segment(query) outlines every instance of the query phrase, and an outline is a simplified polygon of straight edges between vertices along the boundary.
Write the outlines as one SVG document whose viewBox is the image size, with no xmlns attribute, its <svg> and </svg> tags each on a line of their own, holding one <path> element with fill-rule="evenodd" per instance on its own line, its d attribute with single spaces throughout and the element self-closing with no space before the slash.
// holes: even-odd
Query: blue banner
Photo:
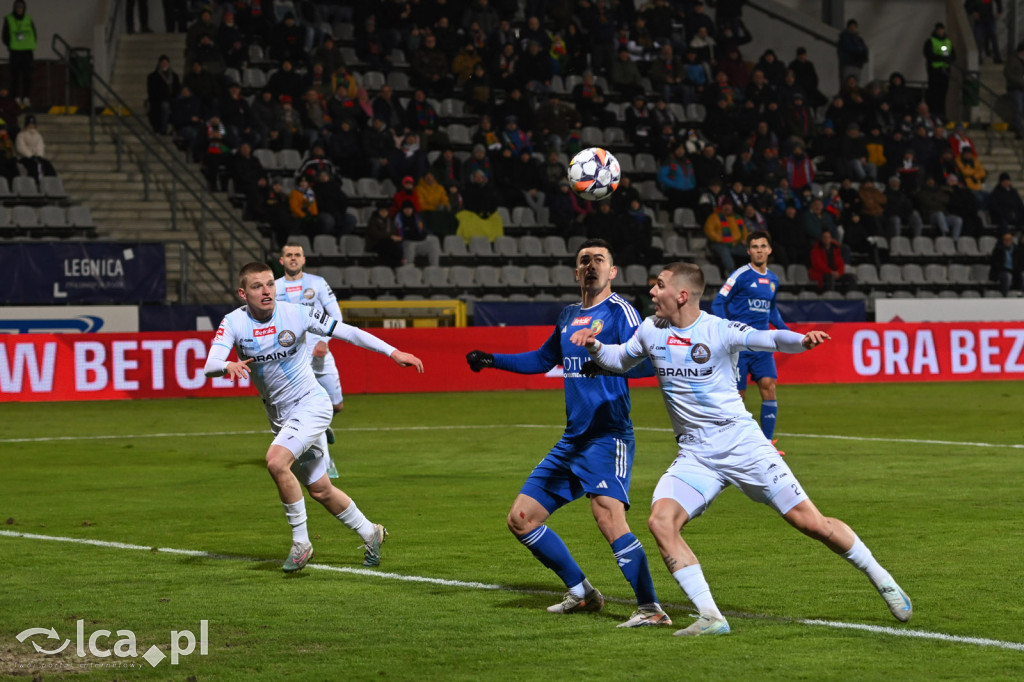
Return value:
<svg viewBox="0 0 1024 682">
<path fill-rule="evenodd" d="M 14 243 L 0 244 L 0 260 L 4 265 L 0 270 L 0 302 L 18 304 L 43 303 L 108 303 L 163 302 L 166 298 L 166 272 L 164 248 L 163 244 L 145 244 L 97 242 L 46 242 L 42 243 Z"/>
</svg>

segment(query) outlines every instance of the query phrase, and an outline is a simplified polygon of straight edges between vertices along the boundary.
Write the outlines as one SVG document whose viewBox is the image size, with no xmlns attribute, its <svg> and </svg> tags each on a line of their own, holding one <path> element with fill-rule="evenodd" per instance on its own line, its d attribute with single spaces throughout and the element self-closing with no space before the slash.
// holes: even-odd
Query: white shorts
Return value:
<svg viewBox="0 0 1024 682">
<path fill-rule="evenodd" d="M 343 402 L 343 396 L 339 373 L 332 354 L 329 351 L 323 358 L 311 357 L 311 366 L 318 382 L 327 391 L 333 406 Z"/>
<path fill-rule="evenodd" d="M 275 437 L 272 443 L 289 449 L 295 459 L 292 470 L 299 482 L 307 486 L 318 480 L 326 473 L 329 461 L 325 432 L 333 417 L 333 409 L 327 398 L 318 390 L 308 394 L 298 401 L 280 410 L 276 411 L 268 406 L 267 413 Z"/>
<path fill-rule="evenodd" d="M 699 445 L 686 443 L 655 488 L 652 502 L 664 498 L 675 499 L 692 518 L 702 514 L 715 498 L 730 484 L 740 489 L 748 498 L 772 507 L 782 516 L 807 497 L 800 484 L 778 452 L 764 436 L 757 423 L 748 418 L 733 423 L 726 428 L 705 438 Z"/>
</svg>

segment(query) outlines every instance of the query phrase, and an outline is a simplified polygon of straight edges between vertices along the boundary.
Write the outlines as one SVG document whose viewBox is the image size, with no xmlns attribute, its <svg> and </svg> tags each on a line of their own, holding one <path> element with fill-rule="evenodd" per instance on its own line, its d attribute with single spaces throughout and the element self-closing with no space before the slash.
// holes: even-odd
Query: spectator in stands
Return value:
<svg viewBox="0 0 1024 682">
<path fill-rule="evenodd" d="M 735 259 L 742 259 L 746 257 L 746 245 L 748 234 L 746 227 L 742 218 L 735 215 L 732 201 L 728 199 L 723 199 L 718 207 L 707 218 L 704 225 L 704 232 L 708 240 L 708 247 L 717 260 L 720 267 L 724 273 L 731 273 L 735 268 Z"/>
<path fill-rule="evenodd" d="M 279 98 L 279 105 L 275 110 L 275 116 L 270 140 L 279 139 L 279 144 L 277 150 L 283 149 L 295 149 L 299 151 L 304 151 L 310 142 L 316 139 L 316 130 L 304 130 L 301 114 L 294 109 L 291 96 L 282 94 Z M 274 147 L 273 143 L 269 146 Z"/>
<path fill-rule="evenodd" d="M 232 149 L 227 140 L 227 132 L 219 117 L 213 116 L 205 123 L 204 152 L 201 163 L 208 187 L 211 192 L 227 191 L 228 171 L 233 159 Z"/>
<path fill-rule="evenodd" d="M 1015 130 L 1017 139 L 1021 139 L 1024 134 L 1024 40 L 1017 44 L 1014 53 L 1008 56 L 1003 72 L 1006 85 L 1006 90 L 1013 106 L 1013 126 Z"/>
<path fill-rule="evenodd" d="M 336 174 L 342 177 L 355 178 L 367 176 L 369 166 L 363 152 L 363 134 L 354 126 L 351 117 L 344 116 L 339 121 L 339 128 L 330 135 L 326 143 L 330 158 L 336 163 Z"/>
<path fill-rule="evenodd" d="M 1024 205 L 1018 192 L 1011 184 L 1011 179 L 1008 173 L 1002 172 L 999 177 L 998 185 L 990 192 L 988 208 L 991 220 L 997 227 L 999 234 L 1024 228 Z"/>
<path fill-rule="evenodd" d="M 627 213 L 634 198 L 637 202 L 642 203 L 638 189 L 633 184 L 629 175 L 623 175 L 618 188 L 613 194 L 610 200 L 613 212 L 622 216 Z"/>
<path fill-rule="evenodd" d="M 864 140 L 858 125 L 852 122 L 847 128 L 841 147 L 841 169 L 840 176 L 847 177 L 859 182 L 869 179 L 873 181 L 877 178 L 877 167 L 867 160 L 867 152 Z"/>
<path fill-rule="evenodd" d="M 368 111 L 363 110 L 362 103 L 355 99 L 358 95 L 359 89 L 353 91 L 354 81 L 338 80 L 337 86 L 326 100 L 326 109 L 335 129 L 342 118 L 347 117 L 354 121 L 372 118 L 372 105 L 366 100 Z"/>
<path fill-rule="evenodd" d="M 381 119 L 387 127 L 399 133 L 404 131 L 405 125 L 400 108 L 399 104 L 393 97 L 393 92 L 391 86 L 383 85 L 378 94 L 372 101 L 372 108 L 374 117 Z"/>
<path fill-rule="evenodd" d="M 760 170 L 753 156 L 753 152 L 751 148 L 745 146 L 734 160 L 730 180 L 733 182 L 738 182 L 742 185 L 748 187 L 752 187 L 760 182 Z"/>
<path fill-rule="evenodd" d="M 787 170 L 784 164 L 778 157 L 776 149 L 770 146 L 766 146 L 761 153 L 755 160 L 758 167 L 758 181 L 768 186 L 776 186 L 782 178 L 787 177 Z"/>
<path fill-rule="evenodd" d="M 181 139 L 183 148 L 190 151 L 193 160 L 199 161 L 201 149 L 196 148 L 196 142 L 204 122 L 201 102 L 191 91 L 188 87 L 183 85 L 176 99 L 172 102 L 171 111 L 171 124 L 177 137 Z"/>
<path fill-rule="evenodd" d="M 834 232 L 836 227 L 832 215 L 824 210 L 824 201 L 818 197 L 813 197 L 801 217 L 805 241 L 805 251 L 820 240 L 824 231 Z"/>
<path fill-rule="evenodd" d="M 537 41 L 530 41 L 524 53 L 520 56 L 517 67 L 520 82 L 526 91 L 531 93 L 538 98 L 543 98 L 549 93 L 553 74 L 552 65 L 550 56 Z"/>
<path fill-rule="evenodd" d="M 292 102 L 298 100 L 304 91 L 303 77 L 294 70 L 293 60 L 289 59 L 283 59 L 280 68 L 269 79 L 266 87 L 279 101 L 282 96 L 289 96 Z"/>
<path fill-rule="evenodd" d="M 619 237 L 620 226 L 620 217 L 611 212 L 611 203 L 607 201 L 596 202 L 596 209 L 584 218 L 585 236 L 589 239 L 602 239 L 610 243 L 614 240 L 620 242 L 625 241 Z M 619 263 L 628 264 L 619 256 Z M 620 254 L 619 250 L 615 248 L 615 253 Z"/>
<path fill-rule="evenodd" d="M 688 48 L 694 50 L 697 56 L 697 60 L 701 62 L 716 65 L 715 57 L 714 53 L 717 43 L 711 32 L 706 27 L 701 26 L 687 43 Z M 738 49 L 736 54 L 738 55 Z"/>
<path fill-rule="evenodd" d="M 188 0 L 162 0 L 166 31 L 170 33 L 184 33 L 187 31 L 188 5 Z"/>
<path fill-rule="evenodd" d="M 201 62 L 193 59 L 189 72 L 183 77 L 182 86 L 187 88 L 199 99 L 204 117 L 216 114 L 218 110 L 218 102 L 221 92 L 221 88 L 216 76 L 206 70 Z"/>
<path fill-rule="evenodd" d="M 404 176 L 399 187 L 393 196 L 389 210 L 389 216 L 394 216 L 400 211 L 402 206 L 407 202 L 412 203 L 415 211 L 419 213 L 422 208 L 419 203 L 419 199 L 416 192 L 416 179 L 411 176 Z"/>
<path fill-rule="evenodd" d="M 345 66 L 345 60 L 340 48 L 332 35 L 328 34 L 324 36 L 322 45 L 315 50 L 311 56 L 311 60 L 314 64 L 318 63 L 322 64 L 325 74 L 329 77 L 336 73 L 340 69 Z"/>
<path fill-rule="evenodd" d="M 334 236 L 351 233 L 355 226 L 355 217 L 347 213 L 348 203 L 348 198 L 342 189 L 339 181 L 326 170 L 321 170 L 312 184 L 317 209 L 325 226 L 325 231 Z"/>
<path fill-rule="evenodd" d="M 545 192 L 550 196 L 556 191 L 562 181 L 567 179 L 567 168 L 562 162 L 559 154 L 555 149 L 548 152 L 546 160 L 542 168 L 544 187 Z"/>
<path fill-rule="evenodd" d="M 884 193 L 886 200 L 883 213 L 886 228 L 884 234 L 890 238 L 903 235 L 903 226 L 908 226 L 911 235 L 916 236 L 921 234 L 923 225 L 920 215 L 915 209 L 914 204 L 909 194 L 901 189 L 901 181 L 899 176 L 894 176 L 889 178 L 887 187 Z"/>
<path fill-rule="evenodd" d="M 732 46 L 717 63 L 716 66 L 718 71 L 716 75 L 721 74 L 725 75 L 728 83 L 737 92 L 737 101 L 742 101 L 743 93 L 749 84 L 751 75 L 750 66 L 743 58 L 738 48 Z"/>
<path fill-rule="evenodd" d="M 281 248 L 287 241 L 289 236 L 296 233 L 300 223 L 298 219 L 292 215 L 290 207 L 290 196 L 279 179 L 274 179 L 271 184 L 271 188 L 262 211 L 262 218 L 269 224 L 277 245 Z"/>
<path fill-rule="evenodd" d="M 724 162 L 718 155 L 718 151 L 715 144 L 709 143 L 705 145 L 700 154 L 692 159 L 698 187 L 708 187 L 713 179 L 724 180 L 727 175 Z"/>
<path fill-rule="evenodd" d="M 957 122 L 951 134 L 948 138 L 949 145 L 953 151 L 955 157 L 959 159 L 965 150 L 969 150 L 976 153 L 976 147 L 973 141 L 966 131 L 964 124 L 961 122 Z"/>
<path fill-rule="evenodd" d="M 253 100 L 249 112 L 249 121 L 254 132 L 263 147 L 271 148 L 271 136 L 276 120 L 278 105 L 270 91 L 265 89 L 258 94 Z"/>
<path fill-rule="evenodd" d="M 316 200 L 316 196 L 309 179 L 300 175 L 296 181 L 296 185 L 289 195 L 288 201 L 291 214 L 299 223 L 299 229 L 308 236 L 312 237 L 318 234 L 336 234 L 334 220 L 332 216 L 320 213 Z"/>
<path fill-rule="evenodd" d="M 811 250 L 810 259 L 809 278 L 817 284 L 820 291 L 835 291 L 837 283 L 840 288 L 840 293 L 844 293 L 856 280 L 854 275 L 845 272 L 845 265 L 840 244 L 834 240 L 831 230 L 825 229 Z"/>
<path fill-rule="evenodd" d="M 804 94 L 810 107 L 819 107 L 826 103 L 828 99 L 819 91 L 819 80 L 815 66 L 809 59 L 806 47 L 797 47 L 795 59 L 789 63 L 788 68 L 793 71 L 795 84 Z"/>
<path fill-rule="evenodd" d="M 228 144 L 236 148 L 243 140 L 253 145 L 259 145 L 261 138 L 253 128 L 250 121 L 251 110 L 247 100 L 242 95 L 240 84 L 232 82 L 228 88 L 228 96 L 222 103 L 220 107 L 220 118 L 226 130 Z"/>
<path fill-rule="evenodd" d="M 650 62 L 649 76 L 653 89 L 669 101 L 684 101 L 684 83 L 686 76 L 684 65 L 681 59 L 673 54 L 673 50 L 671 44 L 664 44 L 659 49 L 658 57 Z"/>
<path fill-rule="evenodd" d="M 472 75 L 477 64 L 482 64 L 482 56 L 478 53 L 474 43 L 471 41 L 465 44 L 456 55 L 452 61 L 451 70 L 455 77 L 456 83 L 456 87 L 462 88 L 466 82 Z"/>
<path fill-rule="evenodd" d="M 559 151 L 567 149 L 569 137 L 573 132 L 577 135 L 582 124 L 579 113 L 571 106 L 561 101 L 560 96 L 552 92 L 547 103 L 539 108 L 536 115 L 536 126 L 542 140 L 552 149 Z"/>
<path fill-rule="evenodd" d="M 225 61 L 213 38 L 204 35 L 200 38 L 200 42 L 191 53 L 191 58 L 195 61 L 200 62 L 207 71 L 211 74 L 218 77 L 222 75 L 226 68 Z"/>
<path fill-rule="evenodd" d="M 139 20 L 142 33 L 152 33 L 152 29 L 148 25 L 148 0 L 127 0 L 125 5 L 126 11 L 125 17 L 126 29 L 126 33 L 130 34 L 134 33 L 135 19 L 135 6 L 138 5 Z"/>
<path fill-rule="evenodd" d="M 414 86 L 423 89 L 432 96 L 439 97 L 445 97 L 451 94 L 453 87 L 453 82 L 450 76 L 449 63 L 448 59 L 442 50 L 437 47 L 436 37 L 428 33 L 424 38 L 422 44 L 416 51 L 410 63 L 410 72 L 411 80 Z"/>
<path fill-rule="evenodd" d="M 6 87 L 0 86 L 0 118 L 3 118 L 7 123 L 7 129 L 12 138 L 16 137 L 19 130 L 18 122 L 23 110 L 20 104 L 11 96 L 9 91 Z"/>
<path fill-rule="evenodd" d="M 1013 234 L 1009 232 L 1003 232 L 995 246 L 990 257 L 989 279 L 998 283 L 1003 297 L 1008 296 L 1011 288 L 1020 289 L 1022 281 L 1022 271 L 1024 271 L 1024 244 L 1015 244 Z"/>
<path fill-rule="evenodd" d="M 767 49 L 762 55 L 755 66 L 755 70 L 760 70 L 764 75 L 768 83 L 778 89 L 784 85 L 786 76 L 788 70 L 785 65 L 780 61 L 775 53 L 772 49 Z"/>
<path fill-rule="evenodd" d="M 394 268 L 403 264 L 404 254 L 399 226 L 389 218 L 388 204 L 381 202 L 369 218 L 365 236 L 365 246 L 368 251 L 376 253 L 380 259 L 381 264 Z"/>
<path fill-rule="evenodd" d="M 699 224 L 704 224 L 709 216 L 718 208 L 719 204 L 723 198 L 723 182 L 721 178 L 713 177 L 708 182 L 706 186 L 700 191 L 700 195 L 695 212 Z"/>
<path fill-rule="evenodd" d="M 51 162 L 45 158 L 45 145 L 43 137 L 36 127 L 36 117 L 32 115 L 27 115 L 24 121 L 24 125 L 15 139 L 15 148 L 19 157 L 19 161 L 28 176 L 38 180 L 45 176 L 56 176 L 57 174 Z"/>
<path fill-rule="evenodd" d="M 327 157 L 324 146 L 320 144 L 316 144 L 312 146 L 309 154 L 302 162 L 296 173 L 296 177 L 303 176 L 307 178 L 311 183 L 315 182 L 321 172 L 327 172 L 332 179 L 338 178 L 337 170 L 334 163 Z"/>
<path fill-rule="evenodd" d="M 477 169 L 472 172 L 464 194 L 464 206 L 465 210 L 472 212 L 485 220 L 498 210 L 500 203 L 500 199 L 498 193 L 483 170 Z"/>
<path fill-rule="evenodd" d="M 188 28 L 185 41 L 186 53 L 187 58 L 191 61 L 195 60 L 197 51 L 203 38 L 207 38 L 212 42 L 216 40 L 216 27 L 212 22 L 211 10 L 205 7 L 200 13 L 199 18 Z"/>
<path fill-rule="evenodd" d="M 1003 64 L 999 47 L 996 26 L 996 20 L 1001 18 L 1003 9 L 1001 0 L 968 0 L 964 3 L 965 10 L 973 22 L 972 26 L 978 51 L 986 56 L 992 57 L 995 64 Z M 981 54 L 979 54 L 979 65 L 983 60 Z"/>
<path fill-rule="evenodd" d="M 19 168 L 13 142 L 6 123 L 7 122 L 0 118 L 0 175 L 10 183 L 15 177 L 19 175 Z"/>
<path fill-rule="evenodd" d="M 934 176 L 928 176 L 924 182 L 924 186 L 915 193 L 915 205 L 923 220 L 927 220 L 942 236 L 950 236 L 955 240 L 959 238 L 963 229 L 963 220 L 949 211 L 949 204 L 951 196 L 951 191 L 947 184 L 938 185 Z"/>
<path fill-rule="evenodd" d="M 394 133 L 381 118 L 375 117 L 371 121 L 370 127 L 365 131 L 363 139 L 363 149 L 368 161 L 370 177 L 381 179 L 390 176 L 389 163 L 397 150 Z"/>
<path fill-rule="evenodd" d="M 774 259 L 781 265 L 787 267 L 792 263 L 805 263 L 808 257 L 806 241 L 802 227 L 798 221 L 797 214 L 797 207 L 791 203 L 785 206 L 782 212 L 772 215 L 768 221 L 768 228 L 772 238 Z"/>
<path fill-rule="evenodd" d="M 344 71 L 340 74 L 336 74 L 334 78 L 326 72 L 323 64 L 315 61 L 304 79 L 304 91 L 313 90 L 324 103 L 331 99 L 337 94 L 342 101 L 348 102 L 354 99 L 358 88 L 357 80 L 350 74 Z"/>
<path fill-rule="evenodd" d="M 571 95 L 575 107 L 580 114 L 582 125 L 586 125 L 604 127 L 617 124 L 615 115 L 605 110 L 606 100 L 604 91 L 595 81 L 594 74 L 588 70 L 583 73 L 581 82 L 574 87 Z"/>
<path fill-rule="evenodd" d="M 805 153 L 802 144 L 796 144 L 793 148 L 792 154 L 785 159 L 786 177 L 791 188 L 796 191 L 800 191 L 804 188 L 810 186 L 814 182 L 815 174 L 814 163 L 810 156 Z"/>
<path fill-rule="evenodd" d="M 699 198 L 698 189 L 698 180 L 694 166 L 682 145 L 679 145 L 658 169 L 656 177 L 659 189 L 667 196 L 670 208 L 694 208 Z"/>
<path fill-rule="evenodd" d="M 983 205 L 974 192 L 963 185 L 957 175 L 949 175 L 946 181 L 949 192 L 949 201 L 948 208 L 949 212 L 963 220 L 962 234 L 978 237 L 984 229 L 979 213 Z"/>
<path fill-rule="evenodd" d="M 609 66 L 609 84 L 615 90 L 627 96 L 642 95 L 644 91 L 642 76 L 635 62 L 631 59 L 628 49 L 623 47 L 619 50 L 617 59 Z"/>
<path fill-rule="evenodd" d="M 951 64 L 955 61 L 955 50 L 951 40 L 946 34 L 944 23 L 936 23 L 934 30 L 923 46 L 923 53 L 926 64 L 928 77 L 928 85 L 926 95 L 926 101 L 930 110 L 940 117 L 945 118 L 946 96 L 949 85 Z"/>
<path fill-rule="evenodd" d="M 855 19 L 850 19 L 847 23 L 845 30 L 840 33 L 837 51 L 838 55 L 840 71 L 840 82 L 845 82 L 848 75 L 853 75 L 860 79 L 861 68 L 868 61 L 869 51 L 863 38 L 859 33 L 859 25 Z"/>
<path fill-rule="evenodd" d="M 970 190 L 975 193 L 979 201 L 984 204 L 987 201 L 988 193 L 982 190 L 982 186 L 983 182 L 987 176 L 987 171 L 976 156 L 972 147 L 962 147 L 962 151 L 956 161 L 958 172 L 963 177 L 966 187 Z"/>
<path fill-rule="evenodd" d="M 518 122 L 515 116 L 509 115 L 505 120 L 505 125 L 504 129 L 501 133 L 502 148 L 510 151 L 513 156 L 517 157 L 524 152 L 532 155 L 533 149 L 532 142 L 528 135 L 518 127 Z"/>
<path fill-rule="evenodd" d="M 462 164 L 461 160 L 457 158 L 451 148 L 445 148 L 431 166 L 431 171 L 440 184 L 449 188 L 452 184 L 459 185 L 463 177 Z"/>
<path fill-rule="evenodd" d="M 295 64 L 304 64 L 308 56 L 305 50 L 307 35 L 306 30 L 297 23 L 295 15 L 291 12 L 287 12 L 281 21 L 275 25 L 271 32 L 269 47 L 269 54 L 274 60 L 283 61 L 287 60 Z"/>
<path fill-rule="evenodd" d="M 513 154 L 508 178 L 510 191 L 507 204 L 515 206 L 524 204 L 532 210 L 535 216 L 540 214 L 545 205 L 544 180 L 544 173 L 540 162 L 534 159 L 531 152 L 527 150 L 522 150 L 517 154 Z"/>
<path fill-rule="evenodd" d="M 473 68 L 473 73 L 464 85 L 464 91 L 465 111 L 470 114 L 482 114 L 491 109 L 493 92 L 491 85 L 491 78 L 482 64 L 476 64 Z"/>
<path fill-rule="evenodd" d="M 495 173 L 490 157 L 486 154 L 486 149 L 483 144 L 476 144 L 470 156 L 463 165 L 463 169 L 462 186 L 465 187 L 470 181 L 474 173 L 478 170 L 484 173 L 488 180 L 493 180 Z"/>
<path fill-rule="evenodd" d="M 247 142 L 242 142 L 232 160 L 230 170 L 235 192 L 244 196 L 245 200 L 243 212 L 243 220 L 256 220 L 261 206 L 265 203 L 269 190 L 269 181 L 266 170 L 258 159 L 252 155 L 252 146 Z"/>
<path fill-rule="evenodd" d="M 569 181 L 563 177 L 557 184 L 555 189 L 547 194 L 547 204 L 549 219 L 559 233 L 564 237 L 570 235 L 574 220 L 578 217 L 574 205 L 574 196 L 571 191 Z"/>
<path fill-rule="evenodd" d="M 394 69 L 391 57 L 391 53 L 393 46 L 393 41 L 387 33 L 377 30 L 376 16 L 371 15 L 366 18 L 356 36 L 356 53 L 360 60 L 367 63 L 370 69 L 387 73 Z"/>
<path fill-rule="evenodd" d="M 414 204 L 418 206 L 418 211 L 423 219 L 427 232 L 441 237 L 455 232 L 456 225 L 451 209 L 451 204 L 448 192 L 445 186 L 437 181 L 433 173 L 428 170 L 415 186 L 415 200 Z"/>
<path fill-rule="evenodd" d="M 171 117 L 171 104 L 178 95 L 181 88 L 181 82 L 178 76 L 171 68 L 169 58 L 165 55 L 161 55 L 154 70 L 147 78 L 148 115 L 150 124 L 156 133 L 163 135 L 168 133 Z"/>
</svg>

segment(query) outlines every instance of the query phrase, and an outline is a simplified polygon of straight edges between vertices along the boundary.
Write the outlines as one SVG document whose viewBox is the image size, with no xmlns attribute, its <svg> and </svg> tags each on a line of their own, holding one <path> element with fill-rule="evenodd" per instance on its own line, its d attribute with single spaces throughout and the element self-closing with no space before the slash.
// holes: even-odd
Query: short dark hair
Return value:
<svg viewBox="0 0 1024 682">
<path fill-rule="evenodd" d="M 265 272 L 272 272 L 271 266 L 263 262 L 258 262 L 254 261 L 243 265 L 239 271 L 238 278 L 240 288 L 245 289 L 246 277 L 251 274 L 259 274 Z"/>
<path fill-rule="evenodd" d="M 681 276 L 685 278 L 692 287 L 692 292 L 700 296 L 703 294 L 706 284 L 704 274 L 700 267 L 693 263 L 677 262 L 673 262 L 664 266 L 663 270 L 671 272 L 673 276 Z"/>
<path fill-rule="evenodd" d="M 770 247 L 772 246 L 772 241 L 770 233 L 766 231 L 762 230 L 758 230 L 753 232 L 749 234 L 748 239 L 748 244 L 752 242 L 756 239 L 763 239 L 767 240 Z"/>
<path fill-rule="evenodd" d="M 613 249 L 607 241 L 603 239 L 596 238 L 594 239 L 589 239 L 580 244 L 575 255 L 575 259 L 578 260 L 580 252 L 584 249 L 589 248 L 602 248 L 606 249 L 613 263 L 615 262 Z"/>
</svg>

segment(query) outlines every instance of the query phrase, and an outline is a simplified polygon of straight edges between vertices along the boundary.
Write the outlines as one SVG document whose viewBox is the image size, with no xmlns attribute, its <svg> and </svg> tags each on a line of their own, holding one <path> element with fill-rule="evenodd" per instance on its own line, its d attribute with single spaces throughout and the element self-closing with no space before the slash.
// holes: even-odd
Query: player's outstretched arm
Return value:
<svg viewBox="0 0 1024 682">
<path fill-rule="evenodd" d="M 417 357 L 411 354 L 396 350 L 390 354 L 391 359 L 396 362 L 399 366 L 404 367 L 412 366 L 416 368 L 419 373 L 423 373 L 424 369 L 422 361 Z"/>
<path fill-rule="evenodd" d="M 740 347 L 755 351 L 780 352 L 792 354 L 803 352 L 814 348 L 830 338 L 828 334 L 822 331 L 815 330 L 802 335 L 798 333 L 786 330 L 757 330 L 746 335 Z"/>
<path fill-rule="evenodd" d="M 831 338 L 827 333 L 819 330 L 812 330 L 804 335 L 802 342 L 803 347 L 809 350 L 823 343 Z"/>
</svg>

